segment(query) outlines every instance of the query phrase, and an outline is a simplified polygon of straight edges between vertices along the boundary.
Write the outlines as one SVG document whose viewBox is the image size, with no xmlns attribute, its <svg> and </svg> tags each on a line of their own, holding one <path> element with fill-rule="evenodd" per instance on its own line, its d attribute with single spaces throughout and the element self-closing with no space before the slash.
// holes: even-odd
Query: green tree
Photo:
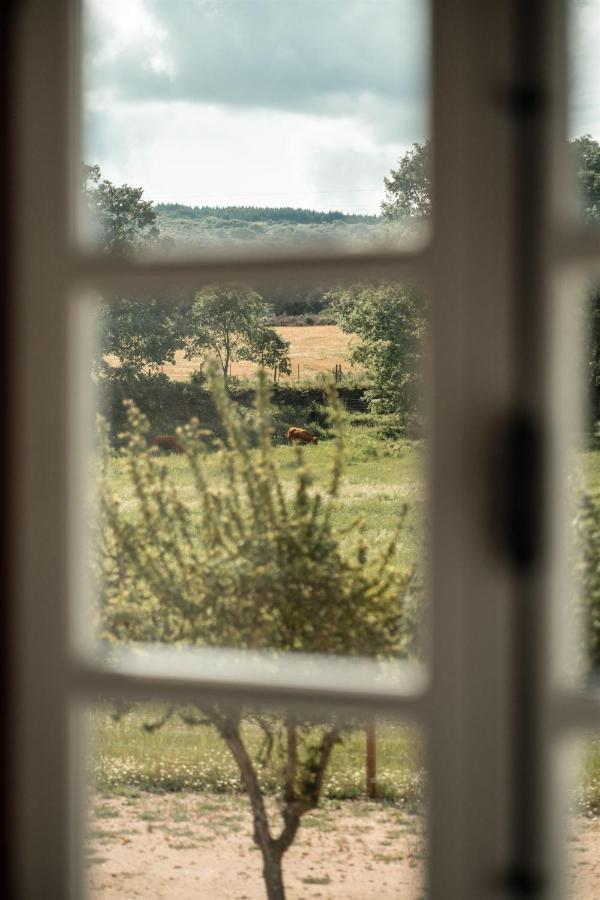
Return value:
<svg viewBox="0 0 600 900">
<path fill-rule="evenodd" d="M 431 211 L 431 183 L 430 166 L 431 144 L 429 140 L 423 143 L 414 143 L 411 150 L 407 151 L 399 162 L 398 168 L 391 171 L 389 176 L 384 178 L 386 197 L 381 206 L 384 217 L 391 219 L 413 218 L 427 219 Z"/>
<path fill-rule="evenodd" d="M 173 362 L 175 351 L 182 346 L 185 310 L 189 302 L 184 294 L 176 299 L 172 297 L 141 296 L 133 298 L 112 294 L 104 297 L 98 308 L 97 323 L 97 348 L 94 364 L 96 374 L 122 379 L 140 376 L 143 371 L 155 369 L 165 362 Z M 95 248 L 102 254 L 123 255 L 143 249 L 167 247 L 168 243 L 160 233 L 151 201 L 143 200 L 143 189 L 126 185 L 116 186 L 102 176 L 98 165 L 84 165 L 82 193 Z M 118 359 L 118 365 L 108 365 L 105 358 L 112 355 Z"/>
<path fill-rule="evenodd" d="M 189 358 L 207 353 L 217 357 L 226 384 L 229 376 L 231 363 L 239 359 L 251 359 L 253 340 L 257 339 L 262 329 L 265 310 L 263 299 L 259 294 L 243 285 L 231 284 L 208 285 L 197 294 L 191 312 L 189 334 L 187 341 L 186 354 Z"/>
<path fill-rule="evenodd" d="M 143 199 L 143 188 L 130 186 L 126 184 L 118 186 L 101 176 L 101 171 L 99 165 L 83 165 L 83 196 L 92 238 L 97 248 L 104 254 L 123 255 L 135 250 L 158 244 L 161 239 L 160 231 L 157 225 L 157 217 L 151 201 Z"/>
<path fill-rule="evenodd" d="M 351 348 L 351 359 L 367 370 L 374 386 L 368 392 L 370 399 L 378 398 L 385 412 L 402 412 L 407 417 L 416 410 L 420 377 L 420 365 L 425 327 L 425 319 L 422 298 L 412 286 L 381 282 L 373 284 L 355 284 L 332 292 L 329 296 L 332 310 L 341 328 L 348 333 L 358 335 L 361 340 Z"/>
<path fill-rule="evenodd" d="M 571 144 L 575 160 L 576 171 L 584 214 L 585 222 L 597 226 L 600 222 L 600 144 L 588 134 L 573 140 Z M 588 376 L 591 418 L 594 423 L 600 419 L 600 285 L 595 285 L 591 292 L 588 310 Z"/>
<path fill-rule="evenodd" d="M 339 406 L 331 392 L 331 415 L 337 435 L 329 471 L 316 482 L 304 462 L 303 450 L 297 447 L 292 484 L 282 484 L 271 439 L 265 374 L 259 379 L 255 415 L 250 423 L 229 398 L 222 379 L 211 373 L 212 388 L 226 438 L 207 470 L 207 448 L 196 420 L 178 431 L 198 502 L 190 502 L 187 489 L 180 495 L 180 479 L 147 447 L 148 422 L 132 404 L 128 410 L 130 430 L 121 460 L 130 489 L 126 503 L 115 497 L 109 474 L 111 454 L 105 435 L 100 503 L 102 519 L 100 565 L 101 626 L 104 638 L 113 642 L 150 641 L 206 647 L 232 647 L 275 652 L 270 664 L 276 664 L 277 653 L 338 654 L 393 659 L 410 654 L 414 646 L 419 590 L 413 571 L 397 565 L 399 533 L 379 548 L 369 549 L 357 522 L 338 533 L 333 522 L 343 471 L 343 436 Z M 247 747 L 243 722 L 257 711 L 203 699 L 194 718 L 184 712 L 184 722 L 210 722 L 218 731 L 236 761 L 249 798 L 253 819 L 253 837 L 261 852 L 268 900 L 285 900 L 282 859 L 296 837 L 303 815 L 318 805 L 331 752 L 353 722 L 334 713 L 318 724 L 290 712 L 262 721 L 281 757 L 278 813 L 268 813 L 257 766 Z"/>
<path fill-rule="evenodd" d="M 431 182 L 430 178 L 431 142 L 427 141 L 423 143 L 416 143 L 399 161 L 398 166 L 385 179 L 386 197 L 382 205 L 382 213 L 386 218 L 394 220 L 405 219 L 422 220 L 427 218 L 431 211 Z M 600 143 L 587 133 L 570 142 L 581 199 L 585 221 L 591 224 L 600 224 Z M 592 421 L 600 420 L 600 286 L 595 286 L 591 292 L 588 309 L 588 349 L 587 358 L 589 391 Z"/>
<path fill-rule="evenodd" d="M 96 375 L 124 380 L 141 377 L 142 373 L 156 371 L 165 363 L 174 363 L 176 351 L 183 347 L 187 325 L 186 307 L 190 305 L 182 298 L 178 301 L 170 297 L 157 297 L 153 295 L 126 298 L 114 295 L 100 304 L 97 311 L 97 347 L 94 363 Z M 111 355 L 117 358 L 112 365 L 105 359 Z"/>
<path fill-rule="evenodd" d="M 290 375 L 292 371 L 289 354 L 290 343 L 280 336 L 276 330 L 260 323 L 251 335 L 248 343 L 240 352 L 240 357 L 257 363 L 260 368 L 268 368 L 272 370 L 275 384 L 281 375 Z"/>
<path fill-rule="evenodd" d="M 588 134 L 572 140 L 571 147 L 575 161 L 577 180 L 579 185 L 586 222 L 595 223 L 600 222 L 600 144 Z"/>
</svg>

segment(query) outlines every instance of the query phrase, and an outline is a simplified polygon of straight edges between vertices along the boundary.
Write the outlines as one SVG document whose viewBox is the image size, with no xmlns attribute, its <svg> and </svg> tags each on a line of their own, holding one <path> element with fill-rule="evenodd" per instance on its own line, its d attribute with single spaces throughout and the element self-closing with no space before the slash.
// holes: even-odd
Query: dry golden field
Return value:
<svg viewBox="0 0 600 900">
<path fill-rule="evenodd" d="M 347 374 L 352 369 L 347 359 L 349 348 L 354 336 L 346 334 L 336 325 L 323 325 L 321 326 L 290 326 L 276 328 L 277 332 L 286 340 L 290 342 L 290 355 L 293 372 L 293 376 L 281 377 L 283 382 L 293 380 L 312 380 L 318 375 L 332 372 L 339 363 L 342 367 L 343 374 Z M 187 380 L 193 371 L 199 367 L 200 361 L 185 359 L 183 352 L 178 352 L 174 366 L 167 364 L 162 367 L 162 371 L 175 381 Z M 232 375 L 242 377 L 251 377 L 258 367 L 252 362 L 237 362 L 232 365 Z M 359 371 L 358 367 L 354 367 L 354 371 Z"/>
</svg>

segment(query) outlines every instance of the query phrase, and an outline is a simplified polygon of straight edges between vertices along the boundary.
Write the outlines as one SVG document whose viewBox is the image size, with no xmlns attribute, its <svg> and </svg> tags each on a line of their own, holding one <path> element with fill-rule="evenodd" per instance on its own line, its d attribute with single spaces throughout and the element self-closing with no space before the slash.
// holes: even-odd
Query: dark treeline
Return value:
<svg viewBox="0 0 600 900">
<path fill-rule="evenodd" d="M 349 214 L 338 211 L 323 212 L 300 208 L 284 207 L 230 206 L 221 207 L 217 206 L 192 206 L 176 203 L 156 203 L 154 208 L 159 216 L 198 219 L 216 218 L 224 221 L 271 222 L 290 222 L 303 224 L 343 222 L 348 223 L 372 223 L 380 221 L 381 216 L 362 214 Z"/>
</svg>

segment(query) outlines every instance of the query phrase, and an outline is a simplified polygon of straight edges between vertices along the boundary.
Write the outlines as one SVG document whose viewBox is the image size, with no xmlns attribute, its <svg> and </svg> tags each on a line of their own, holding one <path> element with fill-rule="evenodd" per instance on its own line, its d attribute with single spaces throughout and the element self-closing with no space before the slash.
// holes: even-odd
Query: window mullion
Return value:
<svg viewBox="0 0 600 900">
<path fill-rule="evenodd" d="M 189 284 L 198 289 L 207 284 L 230 280 L 266 283 L 270 280 L 277 282 L 286 279 L 300 284 L 321 279 L 337 282 L 374 279 L 409 280 L 426 280 L 429 269 L 429 255 L 427 246 L 394 248 L 375 253 L 318 253 L 284 254 L 275 251 L 271 256 L 256 254 L 250 256 L 218 257 L 186 259 L 140 260 L 98 257 L 76 256 L 71 263 L 73 281 L 85 285 L 93 284 L 100 289 L 138 291 L 150 286 L 161 289 Z"/>
<path fill-rule="evenodd" d="M 431 579 L 433 635 L 432 708 L 428 755 L 431 789 L 430 889 L 433 900 L 498 897 L 498 882 L 509 859 L 508 808 L 509 767 L 507 702 L 511 579 L 496 547 L 491 497 L 494 440 L 510 409 L 511 193 L 512 124 L 506 102 L 511 83 L 513 40 L 510 3 L 481 4 L 475 0 L 439 0 L 434 5 L 433 37 L 434 265 L 432 389 L 434 429 L 431 458 Z"/>
<path fill-rule="evenodd" d="M 18 715 L 14 727 L 15 767 L 14 776 L 17 895 L 24 897 L 58 897 L 81 896 L 75 867 L 70 863 L 78 854 L 70 844 L 72 817 L 69 812 L 71 750 L 68 671 L 68 514 L 69 492 L 68 451 L 68 241 L 70 169 L 72 13 L 71 2 L 46 3 L 42 0 L 28 0 L 14 5 L 15 67 L 14 192 L 19 201 L 13 225 L 15 264 L 14 295 L 15 300 L 13 385 L 16 415 L 5 438 L 12 441 L 14 491 L 15 565 L 14 700 Z"/>
</svg>

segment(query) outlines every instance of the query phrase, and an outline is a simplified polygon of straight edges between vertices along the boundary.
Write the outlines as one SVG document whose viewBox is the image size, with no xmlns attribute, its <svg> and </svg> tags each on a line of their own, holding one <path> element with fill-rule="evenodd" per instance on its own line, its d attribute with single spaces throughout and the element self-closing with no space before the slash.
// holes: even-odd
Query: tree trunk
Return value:
<svg viewBox="0 0 600 900">
<path fill-rule="evenodd" d="M 285 890 L 283 881 L 282 862 L 282 855 L 279 851 L 275 851 L 273 847 L 269 848 L 264 847 L 259 843 L 260 848 L 263 856 L 263 874 L 268 900 L 285 900 Z"/>
<path fill-rule="evenodd" d="M 261 852 L 263 860 L 263 872 L 268 900 L 285 900 L 285 891 L 283 882 L 282 859 L 284 850 L 271 836 L 264 801 L 255 770 L 238 729 L 225 722 L 221 722 L 218 727 L 221 734 L 237 762 L 250 799 L 254 823 L 254 840 Z"/>
</svg>

